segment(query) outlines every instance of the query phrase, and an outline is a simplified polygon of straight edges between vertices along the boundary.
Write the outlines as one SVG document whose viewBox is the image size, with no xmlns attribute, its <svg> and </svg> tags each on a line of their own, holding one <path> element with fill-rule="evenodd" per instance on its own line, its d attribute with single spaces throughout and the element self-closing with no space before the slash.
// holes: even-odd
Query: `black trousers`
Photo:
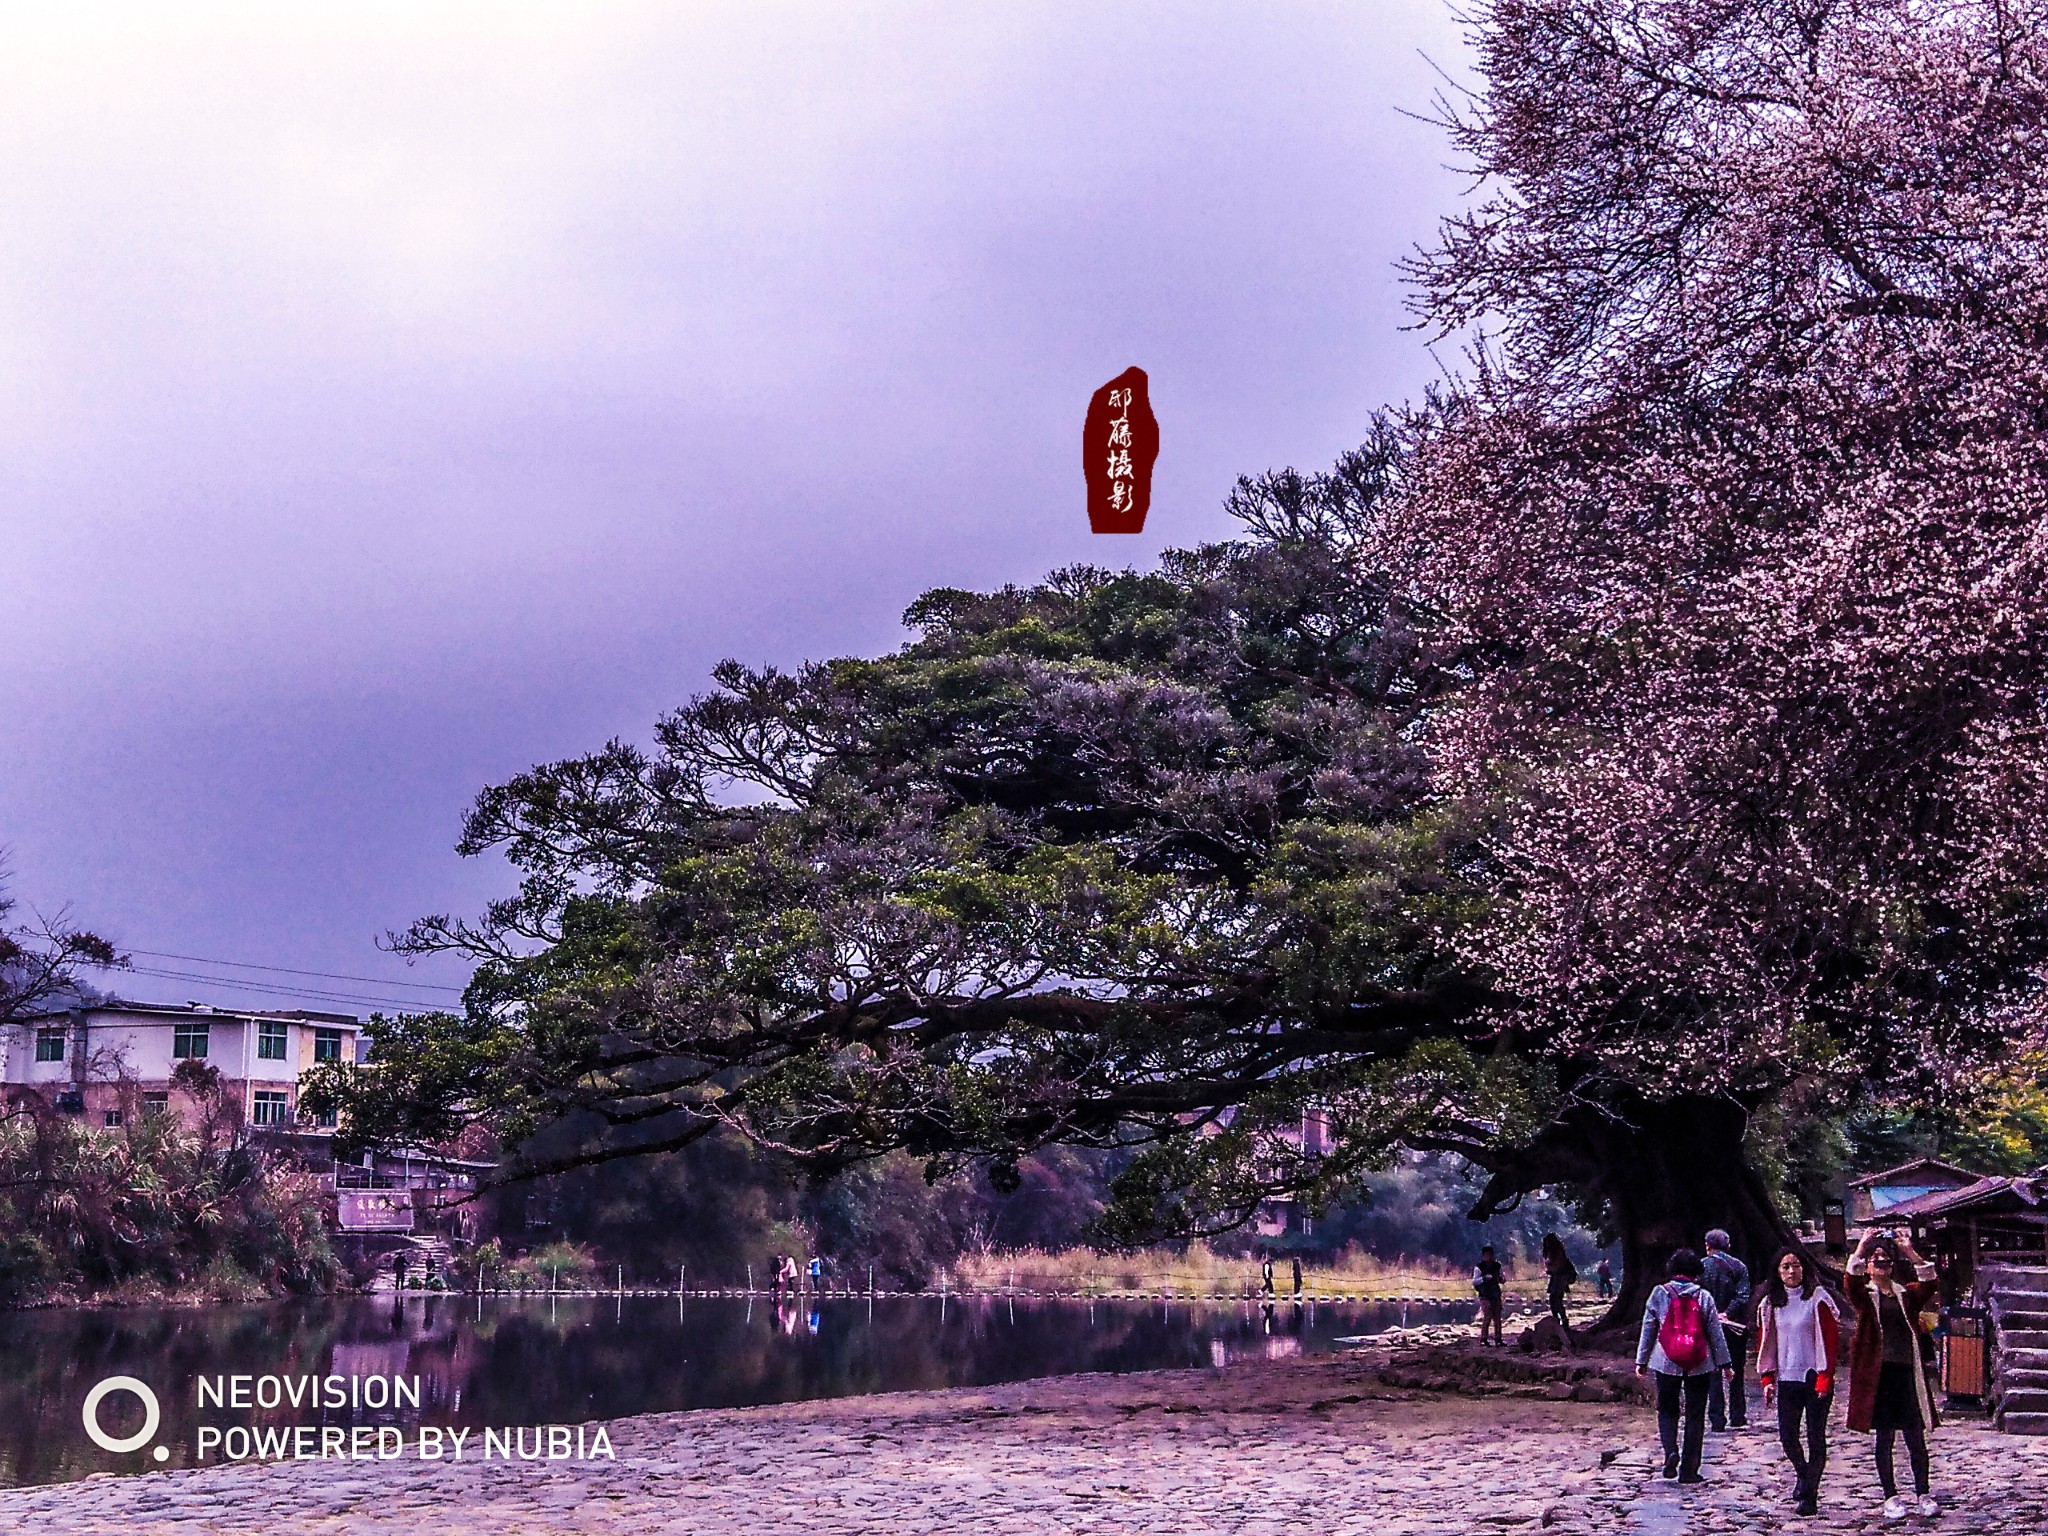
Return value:
<svg viewBox="0 0 2048 1536">
<path fill-rule="evenodd" d="M 1787 1381 L 1779 1384 L 1777 1391 L 1777 1412 L 1780 1440 L 1803 1491 L 1817 1496 L 1820 1481 L 1827 1462 L 1826 1426 L 1832 1398 L 1818 1393 L 1809 1382 Z"/>
<path fill-rule="evenodd" d="M 1747 1327 L 1728 1323 L 1724 1318 L 1723 1327 L 1732 1360 L 1734 1375 L 1725 1392 L 1720 1372 L 1714 1373 L 1709 1402 L 1709 1419 L 1714 1429 L 1723 1430 L 1730 1424 L 1741 1426 L 1747 1422 L 1746 1386 L 1744 1376 L 1746 1357 Z"/>
<path fill-rule="evenodd" d="M 1925 1494 L 1929 1489 L 1929 1453 L 1912 1374 L 1919 1366 L 1886 1362 L 1881 1365 L 1875 1414 L 1876 1464 L 1882 1490 L 1887 1498 L 1896 1495 L 1895 1440 L 1901 1434 L 1905 1437 L 1916 1493 Z"/>
<path fill-rule="evenodd" d="M 1693 1476 L 1699 1473 L 1705 1432 L 1705 1417 L 1711 1381 L 1718 1379 L 1718 1373 L 1681 1376 L 1660 1371 L 1654 1373 L 1657 1386 L 1659 1431 L 1666 1462 L 1678 1459 L 1682 1476 Z M 1683 1441 L 1680 1436 L 1681 1404 L 1683 1413 Z"/>
</svg>

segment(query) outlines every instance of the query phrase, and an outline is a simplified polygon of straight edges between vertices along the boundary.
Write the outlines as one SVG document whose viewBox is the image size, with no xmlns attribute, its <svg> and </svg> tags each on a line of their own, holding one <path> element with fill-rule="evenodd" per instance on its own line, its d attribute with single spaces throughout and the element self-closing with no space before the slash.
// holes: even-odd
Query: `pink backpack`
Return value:
<svg viewBox="0 0 2048 1536">
<path fill-rule="evenodd" d="M 1704 1316 L 1697 1290 L 1670 1293 L 1657 1340 L 1667 1358 L 1683 1373 L 1690 1373 L 1706 1362 L 1709 1356 L 1709 1346 Z"/>
</svg>

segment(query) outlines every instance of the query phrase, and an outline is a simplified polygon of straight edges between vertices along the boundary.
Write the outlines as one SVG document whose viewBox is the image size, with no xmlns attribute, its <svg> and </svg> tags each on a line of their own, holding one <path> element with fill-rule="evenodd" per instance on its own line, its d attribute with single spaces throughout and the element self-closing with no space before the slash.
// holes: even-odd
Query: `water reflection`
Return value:
<svg viewBox="0 0 2048 1536">
<path fill-rule="evenodd" d="M 493 1426 L 572 1422 L 640 1413 L 990 1383 L 1078 1371 L 1129 1371 L 1327 1350 L 1338 1337 L 1376 1332 L 1401 1323 L 1467 1319 L 1471 1305 L 1296 1304 L 1070 1301 L 1005 1298 L 845 1298 L 755 1306 L 751 1299 L 418 1296 L 255 1306 L 62 1310 L 0 1315 L 0 1483 L 49 1482 L 106 1470 L 129 1472 L 154 1468 L 145 1451 L 117 1457 L 85 1440 L 79 1406 L 95 1381 L 130 1374 L 150 1383 L 161 1400 L 167 1467 L 193 1464 L 197 1423 Z M 231 1375 L 419 1378 L 419 1408 L 197 1410 L 198 1381 Z M 141 1404 L 119 1393 L 106 1402 L 100 1423 L 117 1438 L 140 1426 Z"/>
</svg>

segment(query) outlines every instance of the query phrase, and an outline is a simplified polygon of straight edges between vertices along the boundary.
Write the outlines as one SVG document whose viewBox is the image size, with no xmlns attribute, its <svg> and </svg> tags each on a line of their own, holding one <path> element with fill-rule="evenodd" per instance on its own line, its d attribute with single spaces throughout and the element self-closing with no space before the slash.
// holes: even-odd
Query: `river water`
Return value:
<svg viewBox="0 0 2048 1536">
<path fill-rule="evenodd" d="M 412 1455 L 420 1426 L 473 1427 L 580 1423 L 642 1413 L 997 1383 L 1053 1374 L 1224 1365 L 1233 1359 L 1328 1351 L 1338 1339 L 1404 1325 L 1469 1320 L 1468 1304 L 1339 1303 L 1314 1305 L 962 1298 L 832 1298 L 795 1307 L 765 1298 L 411 1296 L 191 1308 L 95 1308 L 0 1314 L 0 1485 L 62 1481 L 101 1471 L 140 1472 L 220 1461 L 222 1425 L 313 1427 L 297 1443 L 301 1454 L 331 1427 L 396 1427 Z M 111 1376 L 135 1377 L 160 1401 L 161 1423 L 140 1449 L 114 1454 L 88 1440 L 81 1410 L 92 1387 Z M 104 1437 L 120 1441 L 144 1427 L 143 1399 L 124 1387 L 105 1394 L 95 1416 Z M 395 1377 L 405 1401 L 389 1402 Z"/>
</svg>

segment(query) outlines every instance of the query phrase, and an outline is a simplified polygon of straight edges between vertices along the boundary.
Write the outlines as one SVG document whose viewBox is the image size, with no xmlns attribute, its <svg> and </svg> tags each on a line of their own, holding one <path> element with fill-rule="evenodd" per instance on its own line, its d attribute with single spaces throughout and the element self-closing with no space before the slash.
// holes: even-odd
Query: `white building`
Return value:
<svg viewBox="0 0 2048 1536">
<path fill-rule="evenodd" d="M 354 1016 L 302 1011 L 278 1012 L 222 1009 L 191 1003 L 179 1006 L 109 1000 L 0 1026 L 0 1092 L 37 1091 L 62 1111 L 83 1116 L 91 1125 L 118 1126 L 130 1115 L 170 1111 L 189 1116 L 196 1108 L 171 1080 L 181 1062 L 197 1059 L 219 1070 L 228 1100 L 239 1103 L 244 1122 L 254 1128 L 322 1134 L 333 1126 L 299 1121 L 298 1076 L 320 1061 L 360 1061 L 361 1022 Z"/>
</svg>

